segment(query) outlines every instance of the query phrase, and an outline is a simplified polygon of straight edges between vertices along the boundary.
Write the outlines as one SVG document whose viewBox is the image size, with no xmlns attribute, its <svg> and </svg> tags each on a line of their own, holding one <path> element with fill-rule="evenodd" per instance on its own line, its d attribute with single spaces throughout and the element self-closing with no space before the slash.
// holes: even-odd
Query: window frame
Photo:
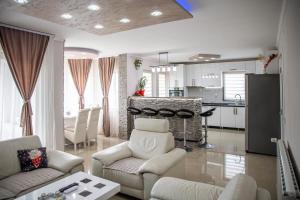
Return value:
<svg viewBox="0 0 300 200">
<path fill-rule="evenodd" d="M 223 101 L 235 101 L 234 97 L 233 99 L 225 99 L 225 74 L 244 74 L 245 77 L 246 71 L 225 71 L 227 72 L 223 72 L 222 75 L 222 84 L 223 88 L 222 86 L 223 90 Z M 244 94 L 244 100 L 243 98 L 240 100 L 245 101 L 246 96 L 245 96 L 246 94 Z M 246 93 L 246 89 L 244 84 L 244 89 L 245 93 Z M 240 95 L 242 96 L 241 93 Z"/>
</svg>

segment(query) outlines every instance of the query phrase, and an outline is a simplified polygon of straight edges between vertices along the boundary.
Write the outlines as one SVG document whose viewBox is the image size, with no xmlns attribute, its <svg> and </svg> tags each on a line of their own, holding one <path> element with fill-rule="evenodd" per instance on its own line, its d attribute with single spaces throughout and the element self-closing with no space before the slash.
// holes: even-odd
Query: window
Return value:
<svg viewBox="0 0 300 200">
<path fill-rule="evenodd" d="M 162 73 L 159 73 L 158 76 L 158 89 L 159 97 L 166 97 L 166 75 Z"/>
<path fill-rule="evenodd" d="M 223 77 L 224 95 L 224 100 L 233 100 L 237 99 L 234 97 L 238 94 L 240 95 L 242 100 L 245 100 L 245 73 L 241 72 L 228 72 L 224 73 L 223 72 Z M 239 98 L 238 96 L 237 98 Z"/>
<path fill-rule="evenodd" d="M 144 95 L 149 97 L 150 96 L 151 98 L 152 94 L 152 73 L 147 71 L 144 71 L 143 74 L 143 76 L 145 76 L 147 80 L 145 88 L 145 93 Z"/>
</svg>

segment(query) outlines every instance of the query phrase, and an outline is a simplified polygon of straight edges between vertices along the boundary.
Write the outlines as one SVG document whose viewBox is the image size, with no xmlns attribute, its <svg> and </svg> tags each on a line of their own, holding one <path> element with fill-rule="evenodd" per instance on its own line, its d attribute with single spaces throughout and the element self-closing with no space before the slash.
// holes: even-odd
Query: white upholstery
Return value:
<svg viewBox="0 0 300 200">
<path fill-rule="evenodd" d="M 208 184 L 196 182 L 189 181 L 181 179 L 174 178 L 168 177 L 164 177 L 166 178 L 162 178 L 156 182 L 151 192 L 151 198 L 165 200 L 181 200 L 185 199 L 190 200 L 217 200 L 219 196 L 222 192 L 224 190 L 220 187 L 214 186 Z"/>
<path fill-rule="evenodd" d="M 86 134 L 87 122 L 89 111 L 89 109 L 83 109 L 81 110 L 80 110 L 76 119 L 74 130 L 71 130 L 65 129 L 64 134 L 65 138 L 66 138 L 71 142 L 74 144 L 74 149 L 76 152 L 76 145 L 83 142 L 85 146 Z"/>
<path fill-rule="evenodd" d="M 176 176 L 181 175 L 184 171 L 184 165 L 180 164 L 184 161 L 184 157 L 186 153 L 183 149 L 175 149 L 174 138 L 172 134 L 167 131 L 169 129 L 167 120 L 163 119 L 137 119 L 135 122 L 135 129 L 132 133 L 129 142 L 125 142 L 94 154 L 92 161 L 92 174 L 98 176 L 117 182 L 121 184 L 121 192 L 141 199 L 149 199 L 151 190 L 154 183 L 162 176 Z"/>
<path fill-rule="evenodd" d="M 159 119 L 141 118 L 137 118 L 136 120 L 135 118 L 134 126 L 136 130 L 147 131 L 151 132 L 166 133 L 169 131 L 169 121 L 165 119 Z"/>
<path fill-rule="evenodd" d="M 134 129 L 131 134 L 129 143 L 129 147 L 132 152 L 133 156 L 138 158 L 145 159 L 149 159 L 155 156 L 157 156 L 165 153 L 174 148 L 174 143 L 170 142 L 174 140 L 173 135 L 170 133 L 160 133 L 144 131 Z M 172 145 L 169 144 L 172 143 Z"/>
<path fill-rule="evenodd" d="M 21 172 L 19 160 L 17 156 L 17 150 L 26 149 L 33 149 L 41 147 L 41 143 L 38 136 L 28 136 L 26 137 L 22 137 L 10 140 L 0 141 L 0 199 L 14 198 L 20 195 L 23 195 L 46 184 L 69 174 L 74 173 L 79 171 L 83 171 L 83 159 L 64 152 L 58 151 L 47 151 L 48 164 L 48 168 L 44 168 L 38 169 L 28 172 Z"/>
<path fill-rule="evenodd" d="M 236 175 L 226 186 L 224 191 L 220 196 L 218 200 L 229 200 L 227 199 L 236 200 L 242 199 L 245 200 L 254 200 L 256 199 L 257 187 L 256 181 L 251 177 L 240 174 L 238 175 Z"/>
<path fill-rule="evenodd" d="M 102 108 L 98 107 L 96 107 L 91 109 L 88 116 L 87 127 L 87 131 L 86 131 L 88 143 L 89 145 L 90 140 L 95 139 L 97 141 L 98 126 L 100 110 Z"/>
<path fill-rule="evenodd" d="M 52 151 L 48 151 L 47 153 L 48 163 L 48 167 L 58 170 L 65 173 L 70 173 L 72 169 L 79 165 L 80 165 L 84 162 L 83 158 L 75 156 L 71 154 L 66 153 L 61 151 L 54 150 Z"/>
<path fill-rule="evenodd" d="M 253 178 L 246 175 L 238 174 L 231 180 L 229 182 L 225 188 L 218 187 L 213 185 L 203 183 L 195 182 L 167 177 L 162 178 L 156 182 L 152 189 L 151 194 L 151 200 L 179 200 L 183 199 L 196 200 L 250 200 L 271 200 L 270 193 L 266 190 L 261 188 L 257 188 L 256 182 Z"/>
<path fill-rule="evenodd" d="M 17 173 L 21 171 L 20 166 L 19 160 L 17 156 L 17 150 L 26 149 L 33 149 L 41 147 L 41 143 L 38 136 L 29 136 L 25 137 L 8 140 L 0 141 L 0 162 L 1 160 L 0 169 L 0 179 L 4 178 Z"/>
</svg>

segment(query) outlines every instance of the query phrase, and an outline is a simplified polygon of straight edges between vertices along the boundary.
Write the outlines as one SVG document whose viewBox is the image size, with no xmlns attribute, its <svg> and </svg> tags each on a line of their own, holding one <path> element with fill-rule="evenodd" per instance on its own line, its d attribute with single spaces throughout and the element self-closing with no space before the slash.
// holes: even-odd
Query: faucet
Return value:
<svg viewBox="0 0 300 200">
<path fill-rule="evenodd" d="M 243 101 L 242 100 L 242 99 L 240 94 L 236 94 L 235 97 L 236 101 L 235 99 L 235 104 L 237 105 Z M 239 103 L 238 102 L 236 97 L 239 96 Z"/>
</svg>

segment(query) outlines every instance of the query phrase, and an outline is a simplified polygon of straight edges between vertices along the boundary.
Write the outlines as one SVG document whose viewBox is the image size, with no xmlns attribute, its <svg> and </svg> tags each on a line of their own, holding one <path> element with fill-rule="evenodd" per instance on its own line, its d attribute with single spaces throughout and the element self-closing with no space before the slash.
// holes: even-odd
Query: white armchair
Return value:
<svg viewBox="0 0 300 200">
<path fill-rule="evenodd" d="M 184 177 L 184 157 L 186 153 L 183 149 L 175 148 L 173 133 L 168 132 L 169 128 L 169 124 L 168 120 L 162 119 L 151 119 L 139 118 L 135 120 L 135 129 L 133 130 L 129 141 L 120 144 L 109 148 L 94 154 L 92 157 L 92 174 L 98 176 L 117 182 L 121 184 L 121 192 L 141 199 L 150 199 L 150 192 L 155 182 L 161 177 L 165 176 L 180 177 Z"/>
<path fill-rule="evenodd" d="M 95 139 L 96 144 L 97 142 L 98 125 L 99 119 L 100 107 L 95 107 L 90 110 L 87 123 L 87 130 L 86 132 L 87 136 L 88 146 L 90 146 L 90 141 L 93 139 Z"/>
<path fill-rule="evenodd" d="M 257 187 L 256 181 L 252 177 L 242 174 L 238 174 L 227 184 L 225 188 L 203 183 L 184 180 L 182 179 L 167 177 L 162 178 L 155 183 L 151 192 L 151 196 L 150 200 L 180 200 L 184 199 L 193 200 L 257 200 L 271 200 L 270 193 L 266 190 L 262 188 Z"/>
<path fill-rule="evenodd" d="M 74 144 L 74 151 L 76 152 L 78 142 L 79 143 L 84 143 L 84 149 L 86 145 L 86 138 L 87 122 L 88 116 L 90 109 L 83 109 L 81 110 L 80 110 L 76 119 L 75 126 L 74 128 L 68 127 L 70 128 L 65 128 L 64 133 L 65 138 L 67 139 Z"/>
</svg>

